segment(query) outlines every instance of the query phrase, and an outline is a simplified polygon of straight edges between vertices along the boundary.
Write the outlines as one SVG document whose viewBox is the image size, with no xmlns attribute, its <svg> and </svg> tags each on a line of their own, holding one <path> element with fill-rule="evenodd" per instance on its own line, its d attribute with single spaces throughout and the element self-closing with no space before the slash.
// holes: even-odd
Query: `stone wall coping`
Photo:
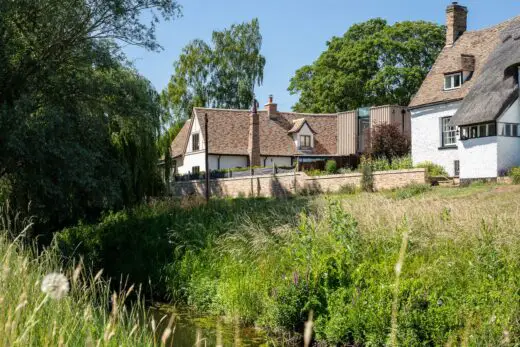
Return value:
<svg viewBox="0 0 520 347">
<path fill-rule="evenodd" d="M 354 173 L 340 174 L 336 174 L 316 176 L 309 176 L 304 173 L 306 180 L 328 179 L 341 178 L 354 177 L 358 177 L 362 176 L 362 172 L 352 172 Z M 415 168 L 413 169 L 390 170 L 380 171 L 374 171 L 372 175 L 387 175 L 396 174 L 421 172 L 425 172 L 427 170 L 423 168 Z"/>
<path fill-rule="evenodd" d="M 295 173 L 281 173 L 276 175 L 270 174 L 259 175 L 247 176 L 233 177 L 227 178 L 223 178 L 211 179 L 210 182 L 235 181 L 236 180 L 246 180 L 260 178 L 272 178 L 273 176 L 278 177 L 291 177 L 295 176 Z M 174 182 L 174 184 L 185 183 L 191 183 L 189 184 L 198 183 L 205 184 L 205 180 L 203 179 L 201 180 L 192 180 L 186 181 Z M 300 172 L 296 173 L 296 177 L 297 176 L 302 174 L 302 172 Z"/>
<path fill-rule="evenodd" d="M 242 180 L 247 180 L 261 178 L 284 177 L 302 176 L 306 180 L 315 180 L 332 179 L 354 177 L 358 177 L 362 176 L 362 173 L 356 172 L 344 174 L 338 174 L 315 176 L 309 176 L 304 172 L 299 172 L 295 173 L 282 173 L 274 175 L 270 174 L 225 178 L 211 179 L 210 182 L 220 182 Z M 426 169 L 422 168 L 416 168 L 412 169 L 391 170 L 381 171 L 374 171 L 372 175 L 376 176 L 397 174 L 408 173 L 421 172 L 425 173 Z M 192 184 L 196 183 L 205 184 L 205 180 L 192 180 L 188 181 L 175 182 L 174 184 Z"/>
</svg>

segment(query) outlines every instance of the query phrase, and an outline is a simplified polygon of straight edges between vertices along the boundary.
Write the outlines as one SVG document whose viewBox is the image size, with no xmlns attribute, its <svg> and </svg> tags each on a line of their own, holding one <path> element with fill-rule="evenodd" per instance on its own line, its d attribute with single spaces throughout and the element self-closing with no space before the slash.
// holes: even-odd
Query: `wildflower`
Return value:
<svg viewBox="0 0 520 347">
<path fill-rule="evenodd" d="M 46 275 L 43 280 L 41 286 L 41 291 L 46 294 L 50 297 L 54 299 L 60 299 L 67 295 L 69 291 L 69 283 L 67 279 L 63 274 L 57 273 L 51 273 Z"/>
</svg>

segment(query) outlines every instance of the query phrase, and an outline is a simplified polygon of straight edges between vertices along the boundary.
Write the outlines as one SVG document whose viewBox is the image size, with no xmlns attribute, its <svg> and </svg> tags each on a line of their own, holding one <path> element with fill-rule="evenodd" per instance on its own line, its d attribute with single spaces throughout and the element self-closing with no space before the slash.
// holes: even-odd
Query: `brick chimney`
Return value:
<svg viewBox="0 0 520 347">
<path fill-rule="evenodd" d="M 265 105 L 265 109 L 267 112 L 270 119 L 275 118 L 277 114 L 277 104 L 275 103 L 273 103 L 273 95 L 269 95 L 268 103 L 266 104 Z"/>
<path fill-rule="evenodd" d="M 467 7 L 459 5 L 458 2 L 454 2 L 448 6 L 446 10 L 446 46 L 452 46 L 456 41 L 467 29 L 467 14 L 468 12 Z"/>
<path fill-rule="evenodd" d="M 254 99 L 252 111 L 250 116 L 249 133 L 248 149 L 249 159 L 249 163 L 250 167 L 256 166 L 260 166 L 261 162 L 260 157 L 260 137 L 259 120 L 259 116 L 257 110 L 257 101 Z"/>
</svg>

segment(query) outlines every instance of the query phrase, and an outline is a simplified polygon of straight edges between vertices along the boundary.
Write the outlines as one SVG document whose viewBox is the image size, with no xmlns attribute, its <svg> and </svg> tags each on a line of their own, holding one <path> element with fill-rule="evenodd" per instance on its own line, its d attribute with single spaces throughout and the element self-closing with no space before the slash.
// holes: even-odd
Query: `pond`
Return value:
<svg viewBox="0 0 520 347">
<path fill-rule="evenodd" d="M 168 325 L 170 318 L 174 315 L 174 330 L 173 335 L 166 345 L 178 347 L 191 346 L 202 346 L 206 347 L 215 346 L 266 346 L 275 344 L 263 331 L 252 327 L 244 327 L 231 320 L 220 317 L 198 315 L 187 309 L 180 309 L 166 305 L 157 305 L 149 309 L 156 322 L 160 322 L 157 326 L 159 341 L 164 330 Z"/>
</svg>

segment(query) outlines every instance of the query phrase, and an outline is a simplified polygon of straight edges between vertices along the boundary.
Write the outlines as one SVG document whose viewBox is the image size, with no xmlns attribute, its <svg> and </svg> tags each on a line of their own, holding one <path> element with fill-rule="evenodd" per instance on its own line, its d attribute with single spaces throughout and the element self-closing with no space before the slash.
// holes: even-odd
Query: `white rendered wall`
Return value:
<svg viewBox="0 0 520 347">
<path fill-rule="evenodd" d="M 195 165 L 200 167 L 200 171 L 205 171 L 205 154 L 206 153 L 198 151 L 200 152 L 192 153 L 186 153 L 183 160 L 182 165 L 183 166 L 178 166 L 178 174 L 186 174 L 193 171 L 192 169 Z"/>
<path fill-rule="evenodd" d="M 516 166 L 520 166 L 520 137 L 510 137 L 498 136 L 498 175 L 504 174 L 504 173 L 511 168 Z"/>
<path fill-rule="evenodd" d="M 498 162 L 497 140 L 501 137 L 494 136 L 490 137 L 486 137 L 470 139 L 462 141 L 458 141 L 458 148 L 460 159 L 460 179 L 492 178 L 497 177 L 498 167 Z"/>
<path fill-rule="evenodd" d="M 198 152 L 196 153 L 187 153 L 184 157 L 184 161 L 178 160 L 178 174 L 186 174 L 193 171 L 193 166 L 199 166 L 201 171 L 206 171 L 205 164 L 205 152 Z M 225 169 L 239 167 L 247 167 L 247 156 L 232 156 L 220 155 L 220 169 Z M 219 155 L 209 155 L 209 158 L 208 158 L 210 170 L 217 170 L 219 167 Z"/>
<path fill-rule="evenodd" d="M 508 123 L 520 123 L 520 106 L 518 98 L 498 119 L 497 121 L 499 122 Z"/>
<path fill-rule="evenodd" d="M 211 170 L 215 170 L 219 168 L 222 169 L 226 169 L 240 167 L 247 167 L 248 158 L 245 156 L 234 156 L 220 155 L 220 166 L 218 162 L 219 155 L 210 155 L 209 159 L 209 163 Z"/>
<path fill-rule="evenodd" d="M 509 169 L 515 166 L 520 166 L 520 137 L 512 137 L 498 136 L 498 173 L 502 174 Z M 498 118 L 498 122 L 507 123 L 520 123 L 520 104 L 518 99 Z"/>
<path fill-rule="evenodd" d="M 454 176 L 454 161 L 459 159 L 459 153 L 456 148 L 450 149 L 438 149 L 442 146 L 441 127 L 441 118 L 454 115 L 460 105 L 460 101 L 455 103 L 443 104 L 424 107 L 417 109 L 411 111 L 411 129 L 412 157 L 414 164 L 426 161 L 441 165 L 444 167 L 449 176 Z"/>
<path fill-rule="evenodd" d="M 197 117 L 193 117 L 193 123 L 187 145 L 186 152 L 187 153 L 193 152 L 192 151 L 192 135 L 196 133 L 200 134 L 199 135 L 199 151 L 196 152 L 198 152 L 203 151 L 205 147 L 204 146 L 205 142 L 204 141 L 203 133 L 201 130 L 199 122 Z"/>
</svg>

